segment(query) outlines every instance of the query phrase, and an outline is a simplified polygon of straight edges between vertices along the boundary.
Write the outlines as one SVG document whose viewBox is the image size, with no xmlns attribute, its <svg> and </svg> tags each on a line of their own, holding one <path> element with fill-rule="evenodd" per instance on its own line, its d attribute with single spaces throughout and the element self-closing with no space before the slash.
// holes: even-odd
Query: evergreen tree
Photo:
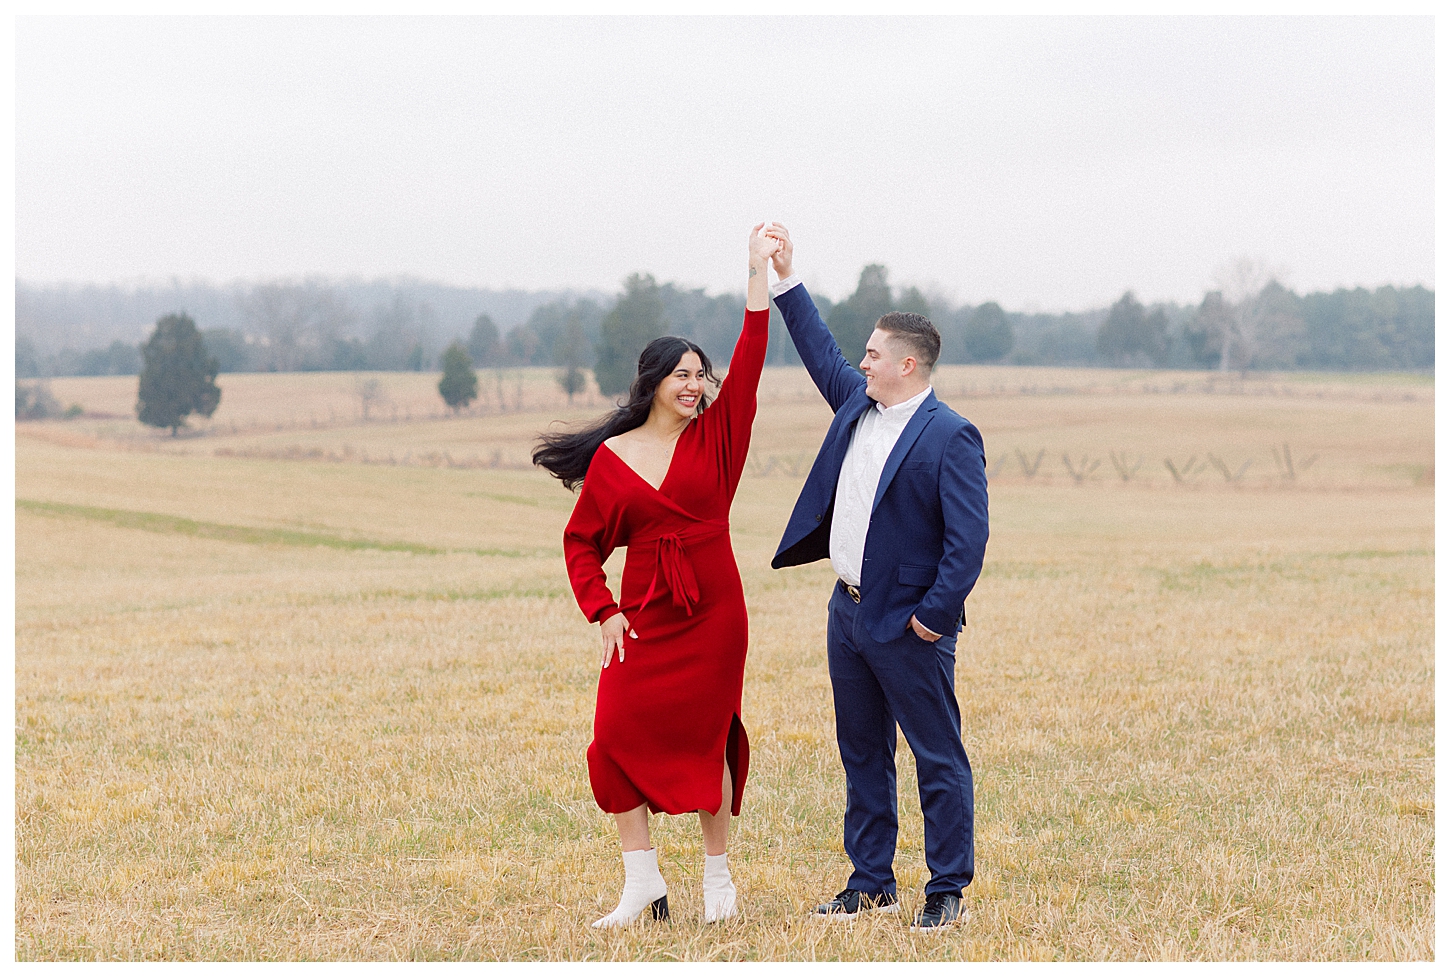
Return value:
<svg viewBox="0 0 1450 977">
<path fill-rule="evenodd" d="M 602 321 L 594 376 L 602 394 L 612 396 L 627 391 L 634 377 L 639 355 L 650 341 L 665 334 L 667 329 L 659 287 L 651 275 L 632 274 L 625 282 L 625 292 Z"/>
<path fill-rule="evenodd" d="M 928 319 L 932 318 L 930 306 L 926 299 L 916 287 L 912 286 L 907 288 L 895 299 L 893 311 L 912 313 L 918 314 Z"/>
<path fill-rule="evenodd" d="M 544 347 L 537 332 L 528 321 L 515 326 L 508 334 L 506 345 L 507 358 L 510 364 L 518 366 L 539 365 L 538 361 L 542 357 L 546 360 L 550 350 Z"/>
<path fill-rule="evenodd" d="M 1167 316 L 1160 308 L 1149 314 L 1132 292 L 1128 290 L 1111 308 L 1098 333 L 1096 347 L 1100 355 L 1121 366 L 1144 360 L 1157 364 L 1165 363 L 1168 353 Z"/>
<path fill-rule="evenodd" d="M 1276 280 L 1271 279 L 1257 297 L 1261 319 L 1254 340 L 1252 367 L 1259 369 L 1293 369 L 1300 366 L 1308 351 L 1305 323 L 1300 313 L 1301 299 Z"/>
<path fill-rule="evenodd" d="M 480 314 L 475 320 L 468 339 L 467 350 L 474 364 L 480 367 L 487 367 L 499 365 L 503 352 L 498 328 L 488 314 Z"/>
<path fill-rule="evenodd" d="M 887 270 L 884 265 L 872 264 L 864 267 L 860 275 L 856 291 L 848 298 L 832 308 L 827 319 L 828 327 L 845 357 L 854 364 L 864 355 L 865 347 L 878 318 L 893 310 L 892 299 L 887 279 Z"/>
<path fill-rule="evenodd" d="M 171 427 L 173 437 L 190 413 L 210 417 L 220 402 L 221 392 L 214 382 L 219 370 L 218 360 L 208 354 L 204 341 L 193 320 L 184 313 L 165 316 L 157 321 L 153 334 L 141 348 L 143 364 L 139 380 L 137 411 L 140 422 L 157 427 Z"/>
<path fill-rule="evenodd" d="M 581 315 L 576 311 L 569 314 L 554 350 L 554 362 L 565 368 L 557 377 L 560 387 L 566 392 L 571 406 L 574 395 L 584 390 L 586 377 L 582 367 L 588 352 Z"/>
<path fill-rule="evenodd" d="M 965 324 L 962 336 L 966 351 L 966 362 L 975 363 L 999 361 L 1004 358 L 1013 350 L 1014 338 L 1011 326 L 1004 311 L 996 302 L 986 302 L 974 309 Z"/>
<path fill-rule="evenodd" d="M 455 340 L 442 354 L 443 373 L 438 386 L 439 391 L 449 408 L 456 414 L 462 408 L 466 407 L 477 397 L 478 387 L 477 376 L 474 370 L 468 351 L 462 344 Z"/>
<path fill-rule="evenodd" d="M 1188 356 L 1193 366 L 1209 368 L 1219 365 L 1221 344 L 1230 331 L 1232 314 L 1225 301 L 1222 292 L 1216 290 L 1206 293 L 1200 305 L 1192 311 L 1183 326 L 1182 338 L 1187 347 Z"/>
</svg>

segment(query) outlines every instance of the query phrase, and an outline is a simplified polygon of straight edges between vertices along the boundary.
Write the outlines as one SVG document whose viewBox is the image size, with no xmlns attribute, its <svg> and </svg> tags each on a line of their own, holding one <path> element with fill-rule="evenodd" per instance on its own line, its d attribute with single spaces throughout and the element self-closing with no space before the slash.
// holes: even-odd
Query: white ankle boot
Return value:
<svg viewBox="0 0 1450 977">
<path fill-rule="evenodd" d="M 736 915 L 736 890 L 728 866 L 726 853 L 714 856 L 706 854 L 705 860 L 704 883 L 704 917 L 706 922 L 717 922 Z"/>
<path fill-rule="evenodd" d="M 647 908 L 651 908 L 655 919 L 668 919 L 667 889 L 666 884 L 658 868 L 656 848 L 644 850 L 622 852 L 625 870 L 625 883 L 618 906 L 613 912 L 591 924 L 595 928 L 603 928 L 629 925 Z"/>
</svg>

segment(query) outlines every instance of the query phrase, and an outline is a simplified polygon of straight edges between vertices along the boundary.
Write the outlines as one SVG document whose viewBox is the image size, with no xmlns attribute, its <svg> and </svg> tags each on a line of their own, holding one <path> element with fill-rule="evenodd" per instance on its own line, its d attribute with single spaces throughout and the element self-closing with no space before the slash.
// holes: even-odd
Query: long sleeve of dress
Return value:
<svg viewBox="0 0 1450 977">
<path fill-rule="evenodd" d="M 730 362 L 729 370 L 717 398 L 706 413 L 712 415 L 711 434 L 716 440 L 721 468 L 727 475 L 732 491 L 742 474 L 750 442 L 751 430 L 757 407 L 757 392 L 768 348 L 769 309 L 756 311 L 746 310 L 742 330 Z"/>
<path fill-rule="evenodd" d="M 590 478 L 586 477 L 564 535 L 563 542 L 567 572 L 577 603 L 590 623 L 597 623 L 610 617 L 620 609 L 608 586 L 603 564 L 617 546 L 618 526 L 602 512 Z"/>
</svg>

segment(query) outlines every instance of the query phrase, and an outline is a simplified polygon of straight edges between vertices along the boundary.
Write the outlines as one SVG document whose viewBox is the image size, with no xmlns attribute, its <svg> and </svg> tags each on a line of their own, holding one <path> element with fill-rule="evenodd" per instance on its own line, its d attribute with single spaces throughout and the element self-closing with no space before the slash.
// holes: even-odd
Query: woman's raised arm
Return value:
<svg viewBox="0 0 1450 977">
<path fill-rule="evenodd" d="M 769 293 L 767 281 L 767 272 L 770 266 L 770 259 L 782 245 L 780 241 L 761 233 L 765 225 L 761 223 L 753 228 L 749 242 L 749 262 L 746 311 L 763 311 L 769 309 Z"/>
<path fill-rule="evenodd" d="M 756 410 L 756 390 L 760 380 L 768 346 L 769 296 L 766 280 L 771 256 L 780 245 L 779 241 L 761 234 L 763 223 L 753 228 L 749 242 L 749 271 L 746 309 L 743 326 L 718 397 L 706 414 L 709 437 L 717 447 L 717 459 L 733 490 L 743 470 Z"/>
</svg>

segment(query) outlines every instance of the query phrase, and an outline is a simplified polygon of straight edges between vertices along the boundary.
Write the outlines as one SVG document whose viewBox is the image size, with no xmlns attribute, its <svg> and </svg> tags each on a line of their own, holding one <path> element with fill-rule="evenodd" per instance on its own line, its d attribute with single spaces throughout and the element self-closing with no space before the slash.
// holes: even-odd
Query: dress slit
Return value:
<svg viewBox="0 0 1450 977">
<path fill-rule="evenodd" d="M 748 775 L 749 761 L 749 751 L 748 736 L 738 713 L 732 713 L 731 723 L 726 742 L 726 763 L 730 771 L 732 783 L 731 814 L 739 817 L 743 796 L 744 785 Z"/>
</svg>

